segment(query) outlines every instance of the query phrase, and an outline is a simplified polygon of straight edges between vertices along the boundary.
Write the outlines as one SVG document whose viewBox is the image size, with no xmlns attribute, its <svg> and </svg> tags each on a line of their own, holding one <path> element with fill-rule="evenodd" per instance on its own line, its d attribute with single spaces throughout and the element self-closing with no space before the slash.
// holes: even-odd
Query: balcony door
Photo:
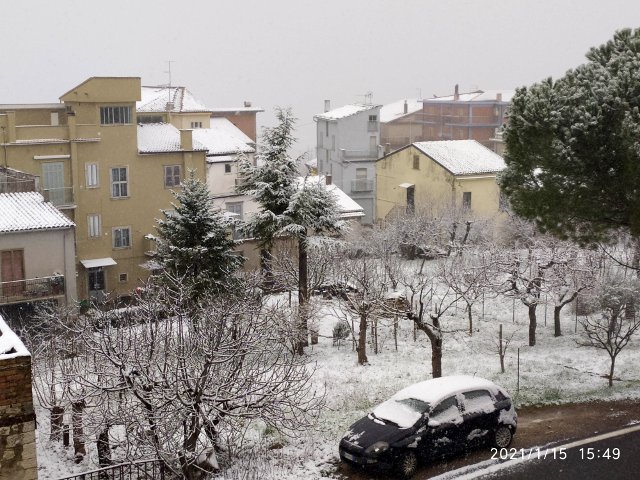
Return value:
<svg viewBox="0 0 640 480">
<path fill-rule="evenodd" d="M 48 193 L 48 201 L 55 205 L 60 205 L 64 204 L 64 162 L 52 162 L 50 163 L 44 163 L 42 166 L 43 173 L 42 177 L 43 183 L 43 190 Z"/>
<path fill-rule="evenodd" d="M 0 252 L 0 279 L 2 283 L 2 296 L 15 296 L 22 295 L 25 289 L 24 257 L 23 250 L 8 250 Z"/>
</svg>

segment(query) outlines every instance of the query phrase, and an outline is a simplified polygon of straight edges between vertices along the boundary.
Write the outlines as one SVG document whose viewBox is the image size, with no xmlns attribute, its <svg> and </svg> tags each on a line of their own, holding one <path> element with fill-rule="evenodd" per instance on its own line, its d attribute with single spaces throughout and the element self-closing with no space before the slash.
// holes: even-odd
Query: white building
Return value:
<svg viewBox="0 0 640 480">
<path fill-rule="evenodd" d="M 314 116 L 317 126 L 317 174 L 332 176 L 332 183 L 344 191 L 355 201 L 363 207 L 365 215 L 362 224 L 372 224 L 375 218 L 375 161 L 381 156 L 379 120 L 380 105 L 366 104 L 353 104 L 330 110 L 326 100 L 325 112 Z"/>
</svg>

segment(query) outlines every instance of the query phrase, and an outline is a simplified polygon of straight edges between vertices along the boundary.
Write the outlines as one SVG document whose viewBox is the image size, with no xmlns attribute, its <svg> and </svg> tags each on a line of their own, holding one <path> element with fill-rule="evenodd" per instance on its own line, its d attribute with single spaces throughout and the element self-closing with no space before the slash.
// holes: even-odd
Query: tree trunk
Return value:
<svg viewBox="0 0 640 480">
<path fill-rule="evenodd" d="M 75 458 L 75 462 L 78 463 L 83 459 L 86 454 L 84 433 L 83 428 L 83 413 L 85 406 L 84 400 L 73 402 L 72 407 L 73 442 Z"/>
<path fill-rule="evenodd" d="M 51 418 L 50 422 L 51 430 L 51 440 L 60 441 L 61 439 L 63 424 L 64 408 L 58 405 L 51 408 Z"/>
<path fill-rule="evenodd" d="M 367 317 L 365 314 L 361 314 L 360 316 L 358 345 L 356 349 L 358 357 L 358 363 L 361 365 L 367 364 L 368 360 L 366 354 L 366 347 L 367 325 Z"/>
<path fill-rule="evenodd" d="M 467 307 L 469 326 L 469 335 L 472 336 L 473 334 L 473 324 L 472 311 L 471 304 L 467 303 Z"/>
<path fill-rule="evenodd" d="M 432 378 L 438 378 L 442 376 L 442 337 L 437 339 L 432 339 L 430 340 L 432 352 Z"/>
<path fill-rule="evenodd" d="M 111 451 L 109 441 L 109 426 L 107 425 L 98 435 L 96 445 L 98 457 L 99 467 L 103 468 L 111 465 Z"/>
<path fill-rule="evenodd" d="M 536 342 L 536 330 L 537 322 L 536 313 L 537 303 L 532 303 L 534 304 L 528 305 L 529 327 L 529 346 L 535 346 Z"/>
<path fill-rule="evenodd" d="M 500 324 L 499 331 L 499 354 L 501 370 L 501 373 L 505 373 L 504 363 L 504 359 L 505 353 L 503 347 L 503 326 L 504 325 Z"/>
<path fill-rule="evenodd" d="M 611 387 L 613 386 L 613 381 L 615 362 L 615 358 L 613 355 L 611 358 L 610 372 L 608 386 Z"/>
<path fill-rule="evenodd" d="M 274 282 L 273 273 L 271 266 L 271 255 L 270 250 L 266 248 L 262 248 L 260 251 L 260 261 L 261 269 L 263 276 L 263 288 L 268 291 L 272 290 L 274 286 Z"/>
<path fill-rule="evenodd" d="M 304 354 L 304 347 L 308 346 L 308 328 L 307 315 L 308 293 L 308 265 L 307 242 L 306 234 L 299 236 L 298 243 L 298 293 L 299 315 L 299 344 L 296 350 L 298 354 Z"/>
<path fill-rule="evenodd" d="M 556 306 L 558 305 L 554 306 L 554 337 L 558 337 L 562 335 L 561 331 L 560 316 L 562 305 L 558 306 Z"/>
</svg>

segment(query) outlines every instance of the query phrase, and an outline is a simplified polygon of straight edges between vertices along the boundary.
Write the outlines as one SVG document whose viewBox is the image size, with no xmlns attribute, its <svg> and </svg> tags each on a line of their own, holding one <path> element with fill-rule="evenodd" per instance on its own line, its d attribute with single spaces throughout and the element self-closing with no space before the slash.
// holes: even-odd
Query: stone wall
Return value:
<svg viewBox="0 0 640 480">
<path fill-rule="evenodd" d="M 28 480 L 37 479 L 37 467 L 35 433 L 35 417 L 32 399 L 31 380 L 31 358 L 20 343 L 16 348 L 0 349 L 0 480 Z M 0 347 L 6 347 L 6 340 L 13 334 L 6 330 L 6 326 L 0 316 Z"/>
</svg>

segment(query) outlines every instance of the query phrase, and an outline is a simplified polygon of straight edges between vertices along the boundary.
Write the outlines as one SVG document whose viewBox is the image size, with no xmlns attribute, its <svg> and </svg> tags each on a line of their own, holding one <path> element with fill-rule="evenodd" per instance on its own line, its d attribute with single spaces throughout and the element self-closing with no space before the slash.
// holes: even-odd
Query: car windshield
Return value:
<svg viewBox="0 0 640 480">
<path fill-rule="evenodd" d="M 429 403 L 413 398 L 402 398 L 398 399 L 391 399 L 381 404 L 373 410 L 373 415 L 377 418 L 388 423 L 394 424 L 400 428 L 408 428 L 414 425 L 430 407 Z"/>
</svg>

